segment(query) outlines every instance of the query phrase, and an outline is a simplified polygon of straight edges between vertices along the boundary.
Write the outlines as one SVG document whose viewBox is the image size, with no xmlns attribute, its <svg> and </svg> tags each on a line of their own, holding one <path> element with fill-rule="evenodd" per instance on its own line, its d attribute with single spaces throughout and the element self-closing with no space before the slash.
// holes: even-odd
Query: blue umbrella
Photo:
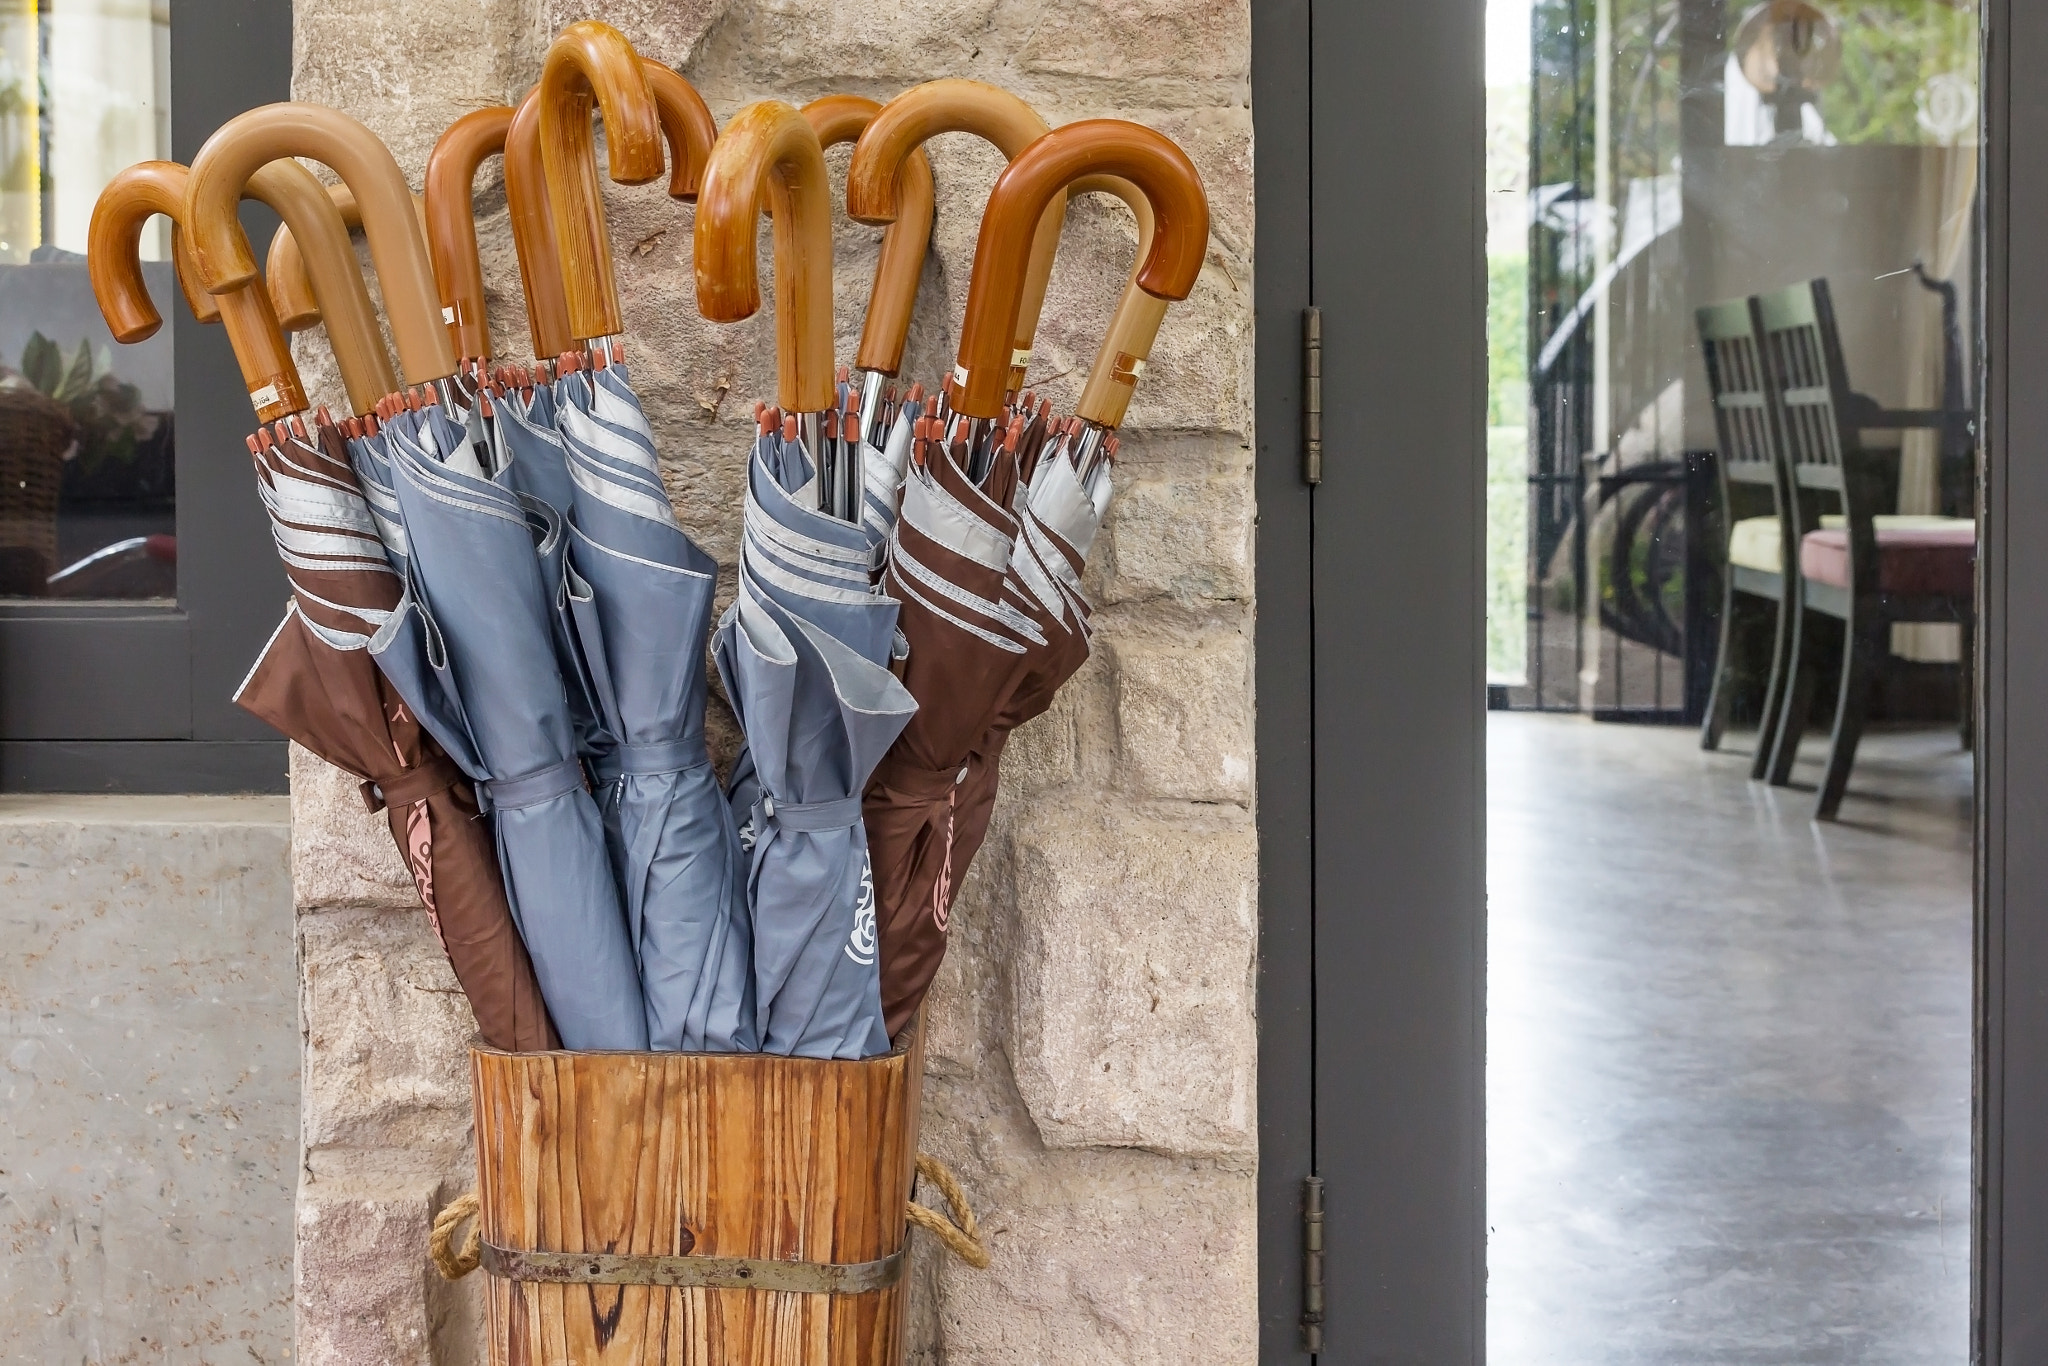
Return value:
<svg viewBox="0 0 2048 1366">
<path fill-rule="evenodd" d="M 736 113 L 712 152 L 699 198 L 694 250 L 700 310 L 717 321 L 736 321 L 757 309 L 755 233 L 771 177 L 787 192 L 774 213 L 778 263 L 803 263 L 800 277 L 777 281 L 781 396 L 791 416 L 764 421 L 749 461 L 738 597 L 719 624 L 713 653 L 748 742 L 731 784 L 733 808 L 752 838 L 748 882 L 760 1046 L 766 1053 L 857 1059 L 886 1051 L 890 1043 L 882 1013 L 872 877 L 860 796 L 871 772 L 916 708 L 887 665 L 896 644 L 896 603 L 871 587 L 883 537 L 868 526 L 832 515 L 818 479 L 819 455 L 846 430 L 832 364 L 830 197 L 819 139 L 800 113 L 786 104 L 767 100 Z"/>
<path fill-rule="evenodd" d="M 752 1051 L 758 1048 L 744 860 L 730 808 L 712 770 L 705 741 L 706 641 L 711 622 L 717 565 L 679 529 L 660 477 L 652 436 L 622 364 L 566 374 L 555 384 L 553 409 L 572 489 L 570 562 L 577 589 L 571 605 L 609 727 L 622 743 L 597 765 L 598 796 L 645 999 L 650 1046 L 658 1050 Z"/>
<path fill-rule="evenodd" d="M 395 418 L 381 434 L 409 549 L 408 604 L 420 618 L 435 676 L 457 704 L 469 734 L 480 799 L 489 809 L 509 902 L 565 1048 L 644 1050 L 648 1032 L 631 946 L 610 867 L 599 812 L 584 784 L 567 690 L 556 662 L 553 597 L 542 570 L 566 531 L 554 510 L 489 478 L 466 426 L 434 407 Z"/>
</svg>

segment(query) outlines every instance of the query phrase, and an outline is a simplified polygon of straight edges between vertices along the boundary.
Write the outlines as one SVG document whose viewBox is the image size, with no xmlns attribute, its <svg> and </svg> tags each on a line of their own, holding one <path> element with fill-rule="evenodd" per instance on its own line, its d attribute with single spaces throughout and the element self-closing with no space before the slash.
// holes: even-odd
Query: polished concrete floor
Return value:
<svg viewBox="0 0 2048 1366">
<path fill-rule="evenodd" d="M 1837 825 L 1808 821 L 1822 740 L 1810 741 L 1793 789 L 1748 783 L 1745 735 L 1706 755 L 1692 731 L 1601 725 L 1579 718 L 1494 713 L 1489 722 L 1488 1360 L 1496 1366 L 1686 1366 L 1777 1363 L 1960 1366 L 1968 1359 L 1971 955 L 1970 768 L 1951 731 L 1877 732 L 1867 739 Z"/>
</svg>

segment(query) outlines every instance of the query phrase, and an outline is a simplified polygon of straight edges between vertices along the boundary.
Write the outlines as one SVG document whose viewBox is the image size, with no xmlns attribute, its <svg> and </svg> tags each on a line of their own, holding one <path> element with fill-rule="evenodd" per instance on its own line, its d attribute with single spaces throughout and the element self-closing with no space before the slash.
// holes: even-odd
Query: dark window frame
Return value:
<svg viewBox="0 0 2048 1366">
<path fill-rule="evenodd" d="M 220 327 L 197 326 L 175 294 L 156 300 L 174 335 L 178 568 L 177 604 L 13 602 L 0 606 L 0 791 L 283 792 L 286 784 L 285 744 L 274 731 L 232 705 L 233 693 L 276 624 L 288 596 L 242 447 L 254 423 L 232 352 Z M 291 6 L 272 0 L 176 0 L 170 36 L 173 158 L 187 164 L 213 129 L 248 107 L 290 98 Z M 259 242 L 275 220 L 252 208 L 246 220 Z"/>
</svg>

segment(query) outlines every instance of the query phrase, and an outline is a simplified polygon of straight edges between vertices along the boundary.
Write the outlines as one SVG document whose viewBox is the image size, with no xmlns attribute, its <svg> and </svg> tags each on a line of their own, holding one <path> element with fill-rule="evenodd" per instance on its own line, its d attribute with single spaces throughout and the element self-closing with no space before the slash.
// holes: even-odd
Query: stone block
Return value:
<svg viewBox="0 0 2048 1366">
<path fill-rule="evenodd" d="M 298 1057 L 285 802 L 278 798 L 7 795 L 0 806 L 0 1116 L 0 1358 L 13 1362 L 167 1361 L 218 1366 L 290 1355 L 293 1196 L 297 1170 Z"/>
<path fill-rule="evenodd" d="M 378 1175 L 307 1180 L 299 1191 L 297 1214 L 298 1252 L 296 1283 L 297 1362 L 302 1366 L 436 1366 L 428 1311 L 427 1278 L 437 1276 L 426 1251 L 437 1184 L 428 1177 Z"/>
<path fill-rule="evenodd" d="M 936 1318 L 945 1361 L 968 1361 L 980 1366 L 1038 1366 L 1045 1362 L 1115 1363 L 1119 1366 L 1182 1366 L 1197 1362 L 1248 1366 L 1258 1359 L 1255 1179 L 1245 1172 L 1133 1154 L 1089 1153 L 1034 1163 L 992 1184 L 970 1168 L 962 1175 L 979 1208 L 994 1264 L 980 1273 L 949 1257 L 939 1260 Z"/>
<path fill-rule="evenodd" d="M 1057 20 L 1032 23 L 1014 50 L 1014 58 L 1025 71 L 1125 83 L 1151 78 L 1168 78 L 1176 82 L 1224 82 L 1228 88 L 1240 85 L 1249 74 L 1250 12 L 1248 0 L 1077 0 L 1061 5 Z"/>
<path fill-rule="evenodd" d="M 466 1046 L 475 1029 L 473 1016 L 424 914 L 401 914 L 355 909 L 300 915 L 301 995 L 305 1044 L 302 1143 L 311 1154 L 327 1148 L 405 1149 L 424 1170 L 445 1170 L 467 1138 L 472 1116 Z"/>
<path fill-rule="evenodd" d="M 350 907 L 397 910 L 422 909 L 416 888 L 393 843 L 385 816 L 366 810 L 358 780 L 294 743 L 290 747 L 290 777 L 292 812 L 292 875 L 295 904 L 305 907 Z"/>
<path fill-rule="evenodd" d="M 1101 585 L 1099 599 L 1105 606 L 1165 598 L 1188 605 L 1250 601 L 1253 591 L 1255 508 L 1248 453 L 1231 446 L 1216 454 L 1218 463 L 1231 456 L 1222 470 L 1204 469 L 1203 452 L 1178 443 L 1139 438 L 1128 447 L 1119 470 L 1119 485 L 1090 561 Z"/>
<path fill-rule="evenodd" d="M 1012 1013 L 1010 1051 L 1019 1093 L 1044 1142 L 1052 1148 L 1135 1147 L 1175 1154 L 1250 1154 L 1256 1147 L 1254 964 L 1256 949 L 1256 836 L 1248 814 L 1186 807 L 1144 808 L 1072 801 L 1036 807 L 1014 832 L 1016 940 L 1008 965 Z"/>
<path fill-rule="evenodd" d="M 1130 789 L 1149 797 L 1250 806 L 1253 795 L 1253 702 L 1249 642 L 1238 628 L 1219 622 L 1201 631 L 1123 636 L 1112 642 L 1122 780 Z"/>
</svg>

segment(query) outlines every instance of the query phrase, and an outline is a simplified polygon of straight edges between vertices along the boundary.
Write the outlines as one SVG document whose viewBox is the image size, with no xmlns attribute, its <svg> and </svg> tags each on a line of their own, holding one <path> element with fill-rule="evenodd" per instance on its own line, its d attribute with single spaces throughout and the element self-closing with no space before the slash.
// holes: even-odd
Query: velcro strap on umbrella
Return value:
<svg viewBox="0 0 2048 1366">
<path fill-rule="evenodd" d="M 464 779 L 461 771 L 447 755 L 436 755 L 425 763 L 387 780 L 363 782 L 361 789 L 366 806 L 373 815 L 388 806 L 401 808 L 410 806 L 451 788 Z"/>
<path fill-rule="evenodd" d="M 536 806 L 582 788 L 584 784 L 584 775 L 578 759 L 571 758 L 525 774 L 505 779 L 485 781 L 477 784 L 480 804 L 488 810 L 504 809 L 513 810 Z"/>
<path fill-rule="evenodd" d="M 620 775 L 655 776 L 687 772 L 708 765 L 709 759 L 704 738 L 701 734 L 676 740 L 656 742 L 631 742 L 620 745 L 613 754 L 597 761 L 599 777 L 607 783 Z"/>
<path fill-rule="evenodd" d="M 821 802 L 782 804 L 765 795 L 757 805 L 757 814 L 773 821 L 782 829 L 793 832 L 816 833 L 847 828 L 859 824 L 862 818 L 862 801 L 859 793 L 848 797 Z"/>
</svg>

